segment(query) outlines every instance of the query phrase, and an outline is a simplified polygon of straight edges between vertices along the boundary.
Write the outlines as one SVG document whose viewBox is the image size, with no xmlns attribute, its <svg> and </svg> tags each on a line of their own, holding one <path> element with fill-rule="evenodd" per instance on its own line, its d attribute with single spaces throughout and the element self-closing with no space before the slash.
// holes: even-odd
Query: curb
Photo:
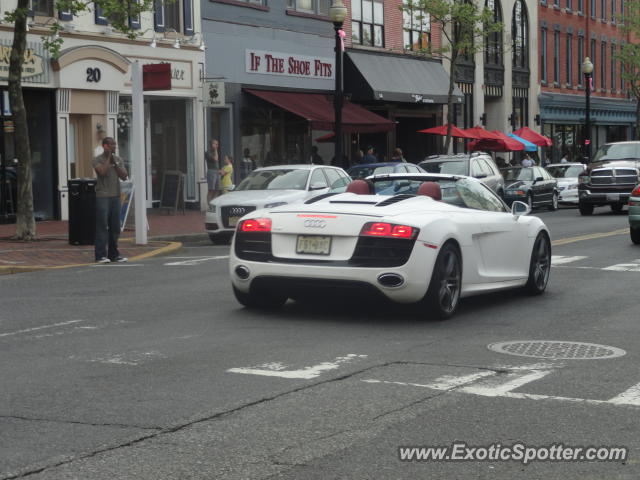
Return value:
<svg viewBox="0 0 640 480">
<path fill-rule="evenodd" d="M 89 263 L 73 264 L 53 266 L 41 266 L 37 265 L 31 266 L 0 266 L 0 275 L 5 275 L 30 272 L 44 270 L 62 269 L 94 265 L 94 263 Z M 137 261 L 146 259 L 175 252 L 182 248 L 182 242 L 169 242 L 169 244 L 145 253 L 130 258 L 129 261 Z M 134 239 L 122 239 L 121 242 L 132 241 Z"/>
</svg>

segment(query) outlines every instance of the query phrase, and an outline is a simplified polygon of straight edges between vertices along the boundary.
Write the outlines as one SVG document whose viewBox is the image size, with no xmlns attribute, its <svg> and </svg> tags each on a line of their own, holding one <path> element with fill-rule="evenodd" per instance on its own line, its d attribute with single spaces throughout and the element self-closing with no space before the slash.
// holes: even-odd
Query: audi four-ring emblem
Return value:
<svg viewBox="0 0 640 480">
<path fill-rule="evenodd" d="M 230 214 L 235 216 L 244 214 L 245 213 L 245 209 L 241 207 L 234 207 L 230 209 Z"/>
<path fill-rule="evenodd" d="M 326 221 L 321 219 L 307 219 L 303 222 L 305 227 L 316 228 L 325 228 L 326 226 Z"/>
</svg>

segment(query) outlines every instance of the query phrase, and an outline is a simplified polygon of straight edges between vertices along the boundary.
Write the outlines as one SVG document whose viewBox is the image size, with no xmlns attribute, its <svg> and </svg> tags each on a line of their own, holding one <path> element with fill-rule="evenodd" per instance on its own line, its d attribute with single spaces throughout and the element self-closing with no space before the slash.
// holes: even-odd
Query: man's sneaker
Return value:
<svg viewBox="0 0 640 480">
<path fill-rule="evenodd" d="M 101 259 L 96 260 L 96 263 L 101 264 L 111 263 L 111 261 L 110 259 L 106 257 L 99 258 Z"/>
<path fill-rule="evenodd" d="M 117 257 L 117 258 L 113 260 L 113 262 L 122 263 L 126 262 L 129 260 L 125 257 Z"/>
</svg>

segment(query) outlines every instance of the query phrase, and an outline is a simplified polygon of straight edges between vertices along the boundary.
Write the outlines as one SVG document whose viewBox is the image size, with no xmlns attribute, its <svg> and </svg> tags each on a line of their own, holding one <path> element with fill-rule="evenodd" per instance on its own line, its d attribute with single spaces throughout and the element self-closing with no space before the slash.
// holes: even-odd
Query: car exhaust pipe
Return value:
<svg viewBox="0 0 640 480">
<path fill-rule="evenodd" d="M 240 279 L 245 280 L 249 277 L 250 273 L 249 269 L 242 265 L 240 265 L 235 268 L 235 273 Z"/>
<path fill-rule="evenodd" d="M 377 279 L 380 284 L 385 287 L 392 288 L 401 286 L 404 282 L 404 278 L 398 274 L 392 273 L 385 273 L 380 275 L 379 275 Z"/>
</svg>

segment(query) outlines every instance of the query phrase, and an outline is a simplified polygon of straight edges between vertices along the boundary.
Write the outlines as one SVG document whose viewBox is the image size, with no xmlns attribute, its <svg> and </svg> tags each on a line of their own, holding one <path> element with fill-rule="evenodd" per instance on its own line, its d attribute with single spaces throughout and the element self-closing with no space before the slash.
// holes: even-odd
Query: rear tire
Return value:
<svg viewBox="0 0 640 480">
<path fill-rule="evenodd" d="M 287 301 L 287 296 L 273 292 L 247 293 L 241 291 L 232 285 L 234 295 L 239 303 L 248 308 L 263 309 L 276 309 L 282 307 Z"/>
<path fill-rule="evenodd" d="M 451 243 L 447 243 L 442 248 L 436 260 L 434 268 L 427 292 L 424 298 L 424 302 L 429 310 L 429 313 L 440 319 L 446 319 L 451 317 L 457 309 L 460 297 L 462 282 L 462 268 L 461 257 L 458 249 Z"/>
<path fill-rule="evenodd" d="M 525 290 L 529 293 L 535 295 L 542 294 L 545 290 L 549 279 L 551 264 L 551 243 L 549 238 L 544 232 L 540 232 L 536 238 L 532 251 L 531 256 L 528 280 L 525 286 Z"/>
<path fill-rule="evenodd" d="M 556 193 L 554 193 L 552 197 L 552 199 L 551 203 L 548 208 L 549 208 L 550 211 L 554 211 L 558 210 L 558 194 Z"/>
<path fill-rule="evenodd" d="M 578 206 L 580 214 L 584 216 L 592 215 L 594 210 L 594 206 L 590 204 L 583 203 L 579 203 Z"/>
<path fill-rule="evenodd" d="M 230 243 L 230 238 L 226 236 L 218 234 L 209 234 L 209 237 L 211 241 L 214 245 L 226 245 Z"/>
<path fill-rule="evenodd" d="M 635 244 L 640 244 L 640 228 L 630 228 L 630 235 L 631 241 Z"/>
<path fill-rule="evenodd" d="M 623 208 L 623 204 L 619 203 L 615 203 L 617 204 L 612 204 L 610 205 L 611 211 L 616 212 L 622 212 Z"/>
</svg>

